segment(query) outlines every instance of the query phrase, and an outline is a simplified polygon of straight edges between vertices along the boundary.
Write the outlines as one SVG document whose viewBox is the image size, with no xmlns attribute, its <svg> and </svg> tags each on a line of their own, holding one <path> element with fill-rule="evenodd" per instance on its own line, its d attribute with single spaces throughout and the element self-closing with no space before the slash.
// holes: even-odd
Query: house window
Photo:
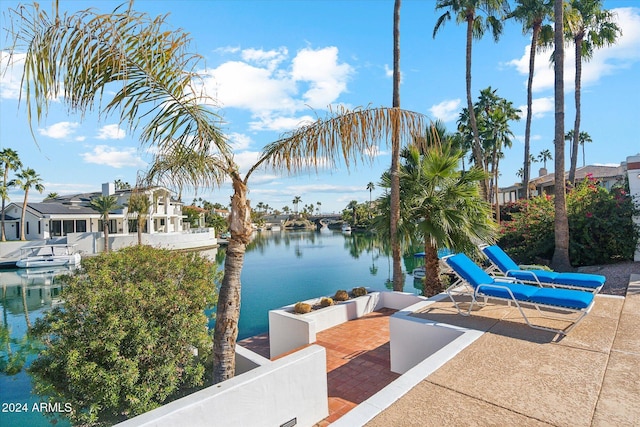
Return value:
<svg viewBox="0 0 640 427">
<path fill-rule="evenodd" d="M 87 231 L 86 220 L 76 220 L 75 223 L 75 231 L 78 232 L 85 232 Z"/>
<path fill-rule="evenodd" d="M 110 219 L 109 221 L 109 225 L 108 229 L 109 233 L 116 233 L 117 227 L 117 220 Z M 103 220 L 99 220 L 99 230 L 102 231 L 104 230 L 104 222 Z"/>
<path fill-rule="evenodd" d="M 41 223 L 42 222 L 38 221 L 38 235 L 41 235 L 42 234 L 41 227 Z"/>
<path fill-rule="evenodd" d="M 62 236 L 62 221 L 60 220 L 52 220 L 50 224 L 50 231 L 52 236 Z"/>
<path fill-rule="evenodd" d="M 74 221 L 72 220 L 63 220 L 63 235 L 65 236 L 70 233 L 73 233 L 74 231 Z"/>
</svg>

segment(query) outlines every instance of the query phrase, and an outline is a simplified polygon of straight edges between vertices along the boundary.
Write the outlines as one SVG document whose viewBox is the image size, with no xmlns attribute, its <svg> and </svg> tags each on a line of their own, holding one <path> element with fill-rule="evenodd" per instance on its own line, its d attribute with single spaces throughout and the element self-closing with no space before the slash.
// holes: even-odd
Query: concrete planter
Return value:
<svg viewBox="0 0 640 427">
<path fill-rule="evenodd" d="M 348 300 L 343 302 L 339 302 L 332 306 L 321 308 L 305 314 L 294 314 L 293 309 L 293 304 L 269 312 L 269 329 L 270 353 L 271 359 L 275 357 L 315 342 L 317 333 L 350 320 L 356 319 L 383 307 L 401 309 L 425 299 L 425 298 L 410 294 L 391 292 L 372 292 L 366 295 Z M 318 304 L 321 298 L 302 301 L 312 305 Z"/>
</svg>

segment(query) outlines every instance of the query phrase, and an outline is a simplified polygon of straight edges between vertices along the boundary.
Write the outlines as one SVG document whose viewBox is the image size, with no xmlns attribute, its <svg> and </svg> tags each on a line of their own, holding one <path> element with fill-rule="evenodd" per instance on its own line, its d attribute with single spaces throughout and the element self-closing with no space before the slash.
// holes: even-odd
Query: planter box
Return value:
<svg viewBox="0 0 640 427">
<path fill-rule="evenodd" d="M 315 342 L 317 333 L 350 320 L 356 319 L 383 307 L 401 309 L 420 301 L 424 302 L 425 298 L 410 294 L 391 292 L 372 292 L 366 295 L 345 301 L 304 314 L 295 314 L 293 310 L 294 304 L 277 309 L 269 311 L 269 327 L 270 357 L 274 358 L 288 352 Z M 322 298 L 317 298 L 303 302 L 313 305 L 318 304 Z"/>
</svg>

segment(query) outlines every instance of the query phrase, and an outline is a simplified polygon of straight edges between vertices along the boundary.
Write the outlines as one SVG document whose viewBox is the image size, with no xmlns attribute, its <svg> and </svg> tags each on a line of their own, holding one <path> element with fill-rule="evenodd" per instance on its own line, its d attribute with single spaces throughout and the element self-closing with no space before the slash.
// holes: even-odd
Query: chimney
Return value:
<svg viewBox="0 0 640 427">
<path fill-rule="evenodd" d="M 548 172 L 546 168 L 543 167 L 539 169 L 539 177 L 540 177 L 544 176 L 548 174 Z"/>
<path fill-rule="evenodd" d="M 115 194 L 115 184 L 111 182 L 107 183 L 103 183 L 102 186 L 102 195 L 105 196 L 109 196 Z"/>
</svg>

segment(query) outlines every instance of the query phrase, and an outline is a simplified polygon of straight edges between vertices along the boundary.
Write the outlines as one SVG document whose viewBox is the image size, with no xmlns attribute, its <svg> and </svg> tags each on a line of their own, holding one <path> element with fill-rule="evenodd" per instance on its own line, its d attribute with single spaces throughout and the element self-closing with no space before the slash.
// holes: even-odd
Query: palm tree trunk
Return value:
<svg viewBox="0 0 640 427">
<path fill-rule="evenodd" d="M 552 259 L 552 266 L 559 271 L 568 271 L 571 267 L 569 257 L 569 232 L 566 202 L 564 171 L 565 146 L 564 134 L 564 71 L 563 0 L 554 0 L 554 13 L 555 19 L 554 42 L 555 46 L 554 57 L 554 68 L 555 80 L 554 84 L 555 120 L 554 142 L 555 150 L 555 162 L 554 181 L 555 189 L 554 208 L 555 212 L 554 227 L 555 247 Z"/>
<path fill-rule="evenodd" d="M 442 291 L 442 284 L 440 278 L 439 260 L 437 254 L 437 248 L 430 244 L 428 236 L 425 236 L 425 274 L 423 292 L 423 296 L 430 297 L 436 295 Z"/>
<path fill-rule="evenodd" d="M 238 173 L 231 174 L 234 191 L 231 202 L 231 209 L 229 221 L 229 227 L 231 234 L 226 253 L 224 271 L 224 276 L 219 293 L 214 331 L 214 383 L 218 383 L 234 377 L 235 372 L 235 346 L 238 334 L 238 322 L 240 313 L 241 291 L 241 283 L 240 278 L 247 244 L 250 240 L 251 232 L 250 207 L 247 198 L 247 186 L 240 178 Z"/>
<path fill-rule="evenodd" d="M 26 240 L 25 233 L 25 221 L 28 195 L 29 189 L 28 191 L 28 187 L 25 191 L 25 193 L 24 200 L 22 209 L 21 222 L 20 238 L 21 242 Z"/>
<path fill-rule="evenodd" d="M 398 237 L 398 226 L 400 218 L 400 186 L 399 171 L 400 137 L 399 132 L 398 115 L 394 115 L 392 126 L 392 155 L 390 175 L 391 176 L 390 203 L 390 237 L 392 250 L 393 268 L 393 287 L 394 291 L 402 291 L 404 284 L 404 277 L 402 271 L 400 244 Z M 393 36 L 393 95 L 392 104 L 393 108 L 400 108 L 400 16 L 401 0 L 395 0 L 394 5 Z"/>
<path fill-rule="evenodd" d="M 137 222 L 137 231 L 138 245 L 142 245 L 142 226 L 143 220 L 142 222 L 142 218 L 139 213 L 138 215 Z"/>
<path fill-rule="evenodd" d="M 571 164 L 568 179 L 571 185 L 575 185 L 575 179 L 577 164 L 577 160 L 580 131 L 580 120 L 581 110 L 580 106 L 581 100 L 581 62 L 582 38 L 580 37 L 575 39 L 575 65 L 576 69 L 575 74 L 575 103 L 576 113 L 573 131 L 573 139 L 571 147 Z"/>
<path fill-rule="evenodd" d="M 470 13 L 467 17 L 466 52 L 466 85 L 467 105 L 473 136 L 472 151 L 475 165 L 482 169 L 484 164 L 482 150 L 473 103 L 471 87 L 472 80 L 471 76 L 472 56 L 473 27 L 474 15 Z M 488 191 L 488 178 L 485 178 L 481 183 L 480 189 L 481 195 L 486 201 L 490 202 Z"/>
<path fill-rule="evenodd" d="M 529 68 L 529 72 L 527 88 L 527 112 L 525 129 L 524 152 L 524 166 L 523 183 L 524 195 L 527 200 L 530 196 L 529 183 L 531 175 L 530 148 L 530 140 L 532 116 L 532 88 L 535 66 L 535 53 L 541 26 L 536 22 L 534 25 L 533 29 L 530 52 Z"/>
<path fill-rule="evenodd" d="M 1 241 L 6 241 L 5 226 L 5 205 L 6 199 L 3 194 L 2 200 L 1 213 Z M 5 165 L 4 175 L 4 179 L 3 184 L 6 191 L 8 177 L 9 166 Z"/>
</svg>

